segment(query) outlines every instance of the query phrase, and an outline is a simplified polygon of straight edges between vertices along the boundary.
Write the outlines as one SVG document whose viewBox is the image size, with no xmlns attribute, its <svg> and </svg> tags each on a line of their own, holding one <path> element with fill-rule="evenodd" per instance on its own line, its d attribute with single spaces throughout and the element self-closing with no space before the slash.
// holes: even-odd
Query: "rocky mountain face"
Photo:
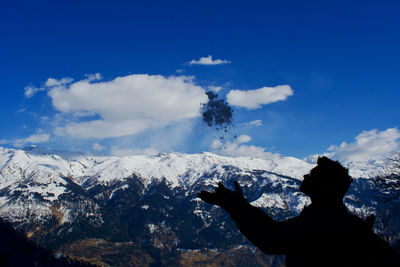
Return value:
<svg viewBox="0 0 400 267">
<path fill-rule="evenodd" d="M 104 266 L 214 266 L 283 266 L 283 258 L 279 256 L 266 256 L 250 245 L 237 230 L 234 224 L 222 210 L 202 202 L 196 195 L 201 190 L 210 189 L 219 182 L 232 186 L 235 179 L 241 185 L 245 194 L 251 203 L 264 209 L 276 219 L 281 220 L 297 215 L 310 200 L 297 190 L 303 175 L 314 166 L 296 158 L 273 156 L 268 160 L 252 158 L 229 158 L 207 153 L 189 155 L 174 153 L 149 156 L 111 157 L 89 156 L 81 154 L 46 151 L 34 147 L 24 150 L 0 149 L 0 216 L 25 232 L 30 239 L 47 248 L 70 257 Z M 382 194 L 369 179 L 360 177 L 355 180 L 345 201 L 350 210 L 362 217 L 376 212 Z"/>
</svg>

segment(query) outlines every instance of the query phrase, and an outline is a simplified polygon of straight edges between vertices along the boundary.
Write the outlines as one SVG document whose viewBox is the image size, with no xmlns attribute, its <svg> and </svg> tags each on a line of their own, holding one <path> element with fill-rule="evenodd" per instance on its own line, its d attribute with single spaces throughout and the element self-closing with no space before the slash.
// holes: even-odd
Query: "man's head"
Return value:
<svg viewBox="0 0 400 267">
<path fill-rule="evenodd" d="M 300 191 L 308 195 L 315 203 L 315 200 L 320 201 L 320 200 L 327 201 L 341 201 L 346 193 L 353 179 L 348 175 L 348 169 L 343 167 L 339 162 L 331 160 L 326 157 L 319 157 L 317 162 L 317 166 L 311 170 L 309 174 L 304 175 L 304 179 L 300 187 Z"/>
</svg>

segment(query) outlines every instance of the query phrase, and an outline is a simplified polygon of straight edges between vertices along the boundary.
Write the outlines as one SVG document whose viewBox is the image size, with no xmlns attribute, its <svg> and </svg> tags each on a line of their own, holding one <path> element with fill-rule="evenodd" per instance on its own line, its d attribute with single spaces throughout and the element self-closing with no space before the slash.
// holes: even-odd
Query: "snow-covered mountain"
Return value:
<svg viewBox="0 0 400 267">
<path fill-rule="evenodd" d="M 0 211 L 1 215 L 15 221 L 24 221 L 27 214 L 41 218 L 51 214 L 51 205 L 58 200 L 60 196 L 69 192 L 68 186 L 71 182 L 85 190 L 89 190 L 98 185 L 106 186 L 118 182 L 122 182 L 133 175 L 139 178 L 145 188 L 154 182 L 164 180 L 170 188 L 179 187 L 186 191 L 200 185 L 215 185 L 219 182 L 224 180 L 224 175 L 228 166 L 237 170 L 236 175 L 247 175 L 256 170 L 263 172 L 265 177 L 275 180 L 279 177 L 291 177 L 295 179 L 301 179 L 303 175 L 314 166 L 298 159 L 289 157 L 277 157 L 269 161 L 256 158 L 233 158 L 218 156 L 208 152 L 200 154 L 184 154 L 174 153 L 151 156 L 110 157 L 92 156 L 76 153 L 59 153 L 43 150 L 35 147 L 23 150 L 0 148 Z M 37 201 L 38 195 L 42 199 L 41 204 L 33 205 Z M 64 220 L 68 220 L 68 216 L 64 216 Z M 211 174 L 207 179 L 201 179 Z M 115 188 L 115 191 L 125 187 Z M 109 197 L 113 198 L 113 191 Z"/>
<path fill-rule="evenodd" d="M 146 184 L 151 183 L 152 179 L 166 178 L 171 186 L 191 186 L 201 174 L 216 170 L 223 172 L 222 166 L 234 166 L 243 170 L 264 170 L 269 172 L 300 179 L 305 172 L 309 171 L 312 165 L 298 159 L 290 157 L 281 157 L 277 156 L 268 161 L 257 158 L 239 158 L 223 157 L 207 152 L 199 154 L 184 154 L 174 153 L 149 156 L 129 156 L 123 157 L 87 156 L 83 154 L 48 151 L 33 147 L 23 150 L 0 148 L 0 177 L 7 180 L 23 179 L 23 175 L 31 175 L 45 179 L 46 175 L 72 176 L 78 184 L 84 183 L 88 177 L 95 177 L 99 183 L 105 183 L 126 177 L 134 173 L 143 177 Z M 25 173 L 18 173 L 18 169 L 23 169 Z M 189 176 L 191 180 L 182 179 Z"/>
<path fill-rule="evenodd" d="M 53 249 L 58 249 L 68 243 L 88 238 L 101 238 L 105 240 L 135 240 L 147 249 L 148 243 L 153 248 L 161 249 L 166 248 L 182 249 L 208 247 L 223 247 L 227 244 L 243 244 L 243 238 L 221 210 L 204 203 L 197 198 L 196 193 L 203 189 L 210 188 L 220 182 L 231 186 L 236 179 L 243 188 L 245 194 L 254 205 L 264 208 L 278 220 L 297 215 L 310 199 L 297 191 L 303 177 L 314 165 L 292 157 L 271 156 L 271 159 L 222 157 L 208 152 L 197 154 L 184 154 L 174 153 L 145 156 L 114 157 L 108 156 L 89 156 L 84 154 L 48 151 L 33 147 L 22 150 L 15 150 L 0 147 L 0 216 L 10 221 L 17 227 L 26 231 L 29 236 Z M 351 171 L 352 176 L 358 175 L 346 200 L 348 207 L 353 211 L 362 216 L 372 213 L 376 208 L 376 200 L 371 196 L 372 186 L 367 179 L 358 176 L 367 175 L 371 170 L 366 166 L 353 165 Z"/>
</svg>

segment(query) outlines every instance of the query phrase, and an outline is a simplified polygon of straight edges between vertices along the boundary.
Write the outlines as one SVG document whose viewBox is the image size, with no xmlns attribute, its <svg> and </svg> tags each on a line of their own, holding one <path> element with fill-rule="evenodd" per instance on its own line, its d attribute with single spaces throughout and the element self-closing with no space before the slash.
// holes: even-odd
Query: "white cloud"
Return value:
<svg viewBox="0 0 400 267">
<path fill-rule="evenodd" d="M 266 159 L 273 159 L 280 158 L 279 154 L 268 152 L 266 152 L 264 148 L 252 145 L 244 145 L 250 141 L 251 141 L 251 137 L 247 135 L 241 135 L 232 142 L 230 140 L 223 144 L 218 140 L 214 140 L 211 146 L 214 153 L 221 155 L 233 157 L 254 157 Z"/>
<path fill-rule="evenodd" d="M 262 124 L 262 120 L 256 120 L 249 122 L 248 125 L 261 126 Z"/>
<path fill-rule="evenodd" d="M 73 114 L 78 120 L 60 126 L 55 130 L 55 134 L 88 138 L 95 137 L 100 138 L 125 136 L 137 133 L 150 128 L 168 125 L 199 116 L 201 103 L 205 103 L 207 99 L 203 88 L 194 84 L 192 77 L 184 76 L 176 76 L 166 77 L 159 75 L 138 74 L 119 77 L 107 82 L 99 82 L 100 74 L 95 74 L 83 80 L 68 84 L 60 82 L 58 86 L 51 87 L 48 93 L 55 109 L 66 115 Z M 78 119 L 89 115 L 97 115 L 95 119 L 83 121 Z"/>
<path fill-rule="evenodd" d="M 102 79 L 102 75 L 100 73 L 97 73 L 93 74 L 85 74 L 85 77 L 86 75 L 88 81 L 95 81 L 100 80 Z"/>
<path fill-rule="evenodd" d="M 92 145 L 92 149 L 94 149 L 96 151 L 100 151 L 105 149 L 107 147 L 100 145 L 102 144 L 97 143 L 93 143 Z"/>
<path fill-rule="evenodd" d="M 42 87 L 34 87 L 33 85 L 29 85 L 24 88 L 25 94 L 24 92 L 25 97 L 30 98 L 34 96 L 38 92 L 47 90 L 53 87 L 60 86 L 64 86 L 72 82 L 73 80 L 72 78 L 66 77 L 58 80 L 53 78 L 48 78 Z"/>
<path fill-rule="evenodd" d="M 43 87 L 38 88 L 31 85 L 29 85 L 27 86 L 24 87 L 25 94 L 24 92 L 25 97 L 30 98 L 32 97 L 38 92 L 45 90 L 45 88 Z"/>
<path fill-rule="evenodd" d="M 335 146 L 333 145 L 328 148 L 329 155 L 341 161 L 359 162 L 363 162 L 371 160 L 381 159 L 390 155 L 391 153 L 399 151 L 400 147 L 400 131 L 396 128 L 389 128 L 383 131 L 379 131 L 375 129 L 367 131 L 364 131 L 355 137 L 355 141 L 351 143 L 344 142 L 339 146 Z"/>
<path fill-rule="evenodd" d="M 217 149 L 221 147 L 222 147 L 223 144 L 220 140 L 217 139 L 213 140 L 213 141 L 210 147 L 212 148 L 210 149 Z"/>
<path fill-rule="evenodd" d="M 251 137 L 248 135 L 239 135 L 241 136 L 237 137 L 236 141 L 238 144 L 245 143 L 249 143 L 247 142 L 251 141 Z"/>
<path fill-rule="evenodd" d="M 32 144 L 43 143 L 49 141 L 50 137 L 50 135 L 45 133 L 35 133 L 37 134 L 33 134 L 25 138 L 11 139 L 13 140 L 4 139 L 0 140 L 0 144 L 11 144 L 16 147 L 22 147 L 26 145 L 27 144 Z"/>
<path fill-rule="evenodd" d="M 217 93 L 223 88 L 220 86 L 208 86 L 208 90 L 209 89 Z"/>
<path fill-rule="evenodd" d="M 228 60 L 224 60 L 218 59 L 213 60 L 211 55 L 210 55 L 206 57 L 202 57 L 198 60 L 192 60 L 187 64 L 192 65 L 216 65 L 225 64 L 229 64 L 232 62 Z"/>
<path fill-rule="evenodd" d="M 27 143 L 40 143 L 47 142 L 49 140 L 50 136 L 49 134 L 33 134 L 28 137 L 24 139 L 23 140 Z"/>
<path fill-rule="evenodd" d="M 73 79 L 68 77 L 65 77 L 61 79 L 48 78 L 45 83 L 45 86 L 48 87 L 52 87 L 65 85 L 70 83 L 73 82 Z"/>
<path fill-rule="evenodd" d="M 40 119 L 40 123 L 44 123 L 50 120 L 50 117 L 48 116 L 41 116 Z"/>
<path fill-rule="evenodd" d="M 237 143 L 228 141 L 222 148 L 220 151 L 221 154 L 226 156 L 237 157 L 255 157 L 264 158 L 264 154 L 266 153 L 264 148 L 259 147 L 252 145 L 241 145 Z"/>
<path fill-rule="evenodd" d="M 159 153 L 160 152 L 155 149 L 151 148 L 143 149 L 120 149 L 116 147 L 112 147 L 110 153 L 114 156 L 124 156 L 143 155 L 155 155 Z"/>
<path fill-rule="evenodd" d="M 230 105 L 247 108 L 248 109 L 256 109 L 261 107 L 261 105 L 264 105 L 279 101 L 285 100 L 289 96 L 293 95 L 293 91 L 289 85 L 282 85 L 274 87 L 264 87 L 259 89 L 253 90 L 244 91 L 240 90 L 231 90 L 227 95 L 227 101 Z"/>
</svg>

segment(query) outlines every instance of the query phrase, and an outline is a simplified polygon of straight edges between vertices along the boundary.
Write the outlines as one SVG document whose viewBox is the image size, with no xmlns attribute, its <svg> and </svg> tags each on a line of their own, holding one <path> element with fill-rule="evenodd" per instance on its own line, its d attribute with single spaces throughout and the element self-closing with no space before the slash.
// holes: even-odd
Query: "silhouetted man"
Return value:
<svg viewBox="0 0 400 267">
<path fill-rule="evenodd" d="M 372 231 L 373 220 L 365 221 L 349 213 L 343 203 L 343 199 L 352 181 L 347 169 L 340 165 L 337 161 L 333 161 L 325 157 L 320 157 L 315 168 L 308 174 L 304 175 L 304 179 L 299 190 L 311 198 L 311 204 L 303 209 L 299 216 L 280 222 L 274 220 L 260 209 L 250 205 L 244 196 L 237 182 L 235 182 L 235 191 L 227 189 L 220 183 L 213 193 L 202 191 L 197 195 L 203 200 L 208 203 L 220 206 L 229 213 L 239 229 L 250 241 L 266 254 L 286 254 L 286 267 L 301 266 L 395 266 L 400 267 L 397 253 Z"/>
</svg>

